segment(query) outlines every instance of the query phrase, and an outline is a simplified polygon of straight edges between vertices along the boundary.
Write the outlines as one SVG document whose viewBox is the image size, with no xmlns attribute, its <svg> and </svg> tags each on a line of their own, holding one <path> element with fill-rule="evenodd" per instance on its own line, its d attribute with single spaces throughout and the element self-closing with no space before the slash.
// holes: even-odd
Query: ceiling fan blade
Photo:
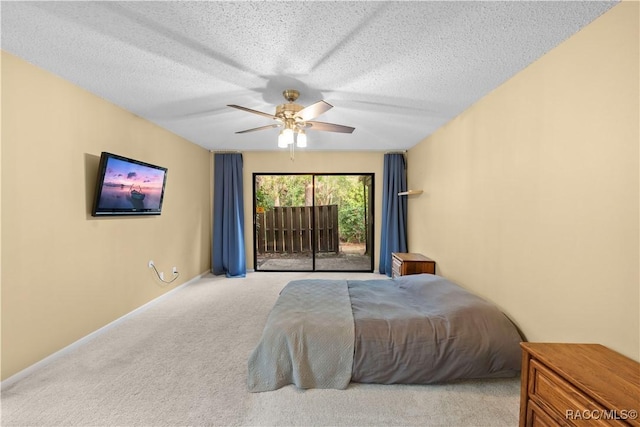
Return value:
<svg viewBox="0 0 640 427">
<path fill-rule="evenodd" d="M 323 131 L 337 132 L 344 133 L 351 133 L 356 129 L 353 127 L 323 122 L 311 121 L 307 121 L 306 123 L 312 130 Z"/>
<path fill-rule="evenodd" d="M 260 115 L 269 118 L 273 119 L 277 119 L 274 115 L 255 110 L 240 106 L 236 105 L 226 105 L 229 107 L 235 108 L 244 111 Z"/>
<path fill-rule="evenodd" d="M 300 118 L 304 121 L 307 121 L 319 116 L 333 107 L 332 105 L 324 101 L 319 101 L 315 103 L 304 108 L 293 116 Z"/>
<path fill-rule="evenodd" d="M 273 125 L 268 125 L 255 128 L 247 129 L 248 130 L 238 131 L 234 133 L 239 134 L 245 133 L 268 129 L 275 128 L 280 126 L 280 124 L 271 124 Z"/>
</svg>

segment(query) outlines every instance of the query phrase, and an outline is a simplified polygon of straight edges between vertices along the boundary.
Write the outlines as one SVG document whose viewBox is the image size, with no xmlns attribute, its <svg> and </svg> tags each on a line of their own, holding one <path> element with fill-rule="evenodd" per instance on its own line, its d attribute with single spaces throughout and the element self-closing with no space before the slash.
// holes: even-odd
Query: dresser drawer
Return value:
<svg viewBox="0 0 640 427">
<path fill-rule="evenodd" d="M 529 395 L 532 401 L 540 407 L 545 409 L 548 414 L 555 418 L 559 425 L 594 426 L 626 426 L 627 424 L 614 419 L 603 419 L 606 412 L 604 408 L 536 360 L 532 360 L 529 366 L 530 371 L 529 375 L 532 380 L 529 384 Z M 540 425 L 547 425 L 543 421 Z"/>
<path fill-rule="evenodd" d="M 530 400 L 527 406 L 528 410 L 526 427 L 557 427 L 559 424 L 550 417 L 534 402 Z"/>
<path fill-rule="evenodd" d="M 521 398 L 519 427 L 524 427 L 552 425 L 573 427 L 590 426 L 627 426 L 640 427 L 637 412 L 640 408 L 640 363 L 599 344 L 591 343 L 544 343 L 522 342 Z"/>
</svg>

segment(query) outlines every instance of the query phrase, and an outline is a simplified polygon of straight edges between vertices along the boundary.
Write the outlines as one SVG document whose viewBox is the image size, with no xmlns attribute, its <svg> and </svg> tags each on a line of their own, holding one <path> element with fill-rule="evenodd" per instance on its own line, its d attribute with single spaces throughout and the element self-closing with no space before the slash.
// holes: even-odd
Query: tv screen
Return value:
<svg viewBox="0 0 640 427">
<path fill-rule="evenodd" d="M 161 215 L 162 206 L 167 175 L 167 168 L 162 167 L 110 153 L 103 152 L 100 159 L 92 215 L 96 216 L 119 215 Z"/>
</svg>

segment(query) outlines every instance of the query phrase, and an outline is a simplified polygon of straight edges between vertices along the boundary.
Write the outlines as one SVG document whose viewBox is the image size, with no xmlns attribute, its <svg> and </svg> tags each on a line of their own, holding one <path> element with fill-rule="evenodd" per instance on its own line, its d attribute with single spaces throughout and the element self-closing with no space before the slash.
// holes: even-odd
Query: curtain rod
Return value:
<svg viewBox="0 0 640 427">
<path fill-rule="evenodd" d="M 406 154 L 407 152 L 407 150 L 402 150 L 404 151 L 388 151 L 384 153 L 386 154 Z"/>
<path fill-rule="evenodd" d="M 221 154 L 230 153 L 242 153 L 241 151 L 225 150 L 220 151 L 214 150 L 208 150 L 212 153 L 217 153 Z"/>
</svg>

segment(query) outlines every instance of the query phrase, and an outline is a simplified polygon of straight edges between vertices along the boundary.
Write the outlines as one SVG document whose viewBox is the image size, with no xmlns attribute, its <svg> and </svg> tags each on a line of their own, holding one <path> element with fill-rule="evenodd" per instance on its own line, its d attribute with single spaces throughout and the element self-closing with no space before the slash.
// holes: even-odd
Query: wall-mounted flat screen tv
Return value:
<svg viewBox="0 0 640 427">
<path fill-rule="evenodd" d="M 100 159 L 92 215 L 97 216 L 122 215 L 161 215 L 168 168 L 158 166 L 103 151 Z"/>
</svg>

